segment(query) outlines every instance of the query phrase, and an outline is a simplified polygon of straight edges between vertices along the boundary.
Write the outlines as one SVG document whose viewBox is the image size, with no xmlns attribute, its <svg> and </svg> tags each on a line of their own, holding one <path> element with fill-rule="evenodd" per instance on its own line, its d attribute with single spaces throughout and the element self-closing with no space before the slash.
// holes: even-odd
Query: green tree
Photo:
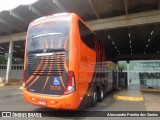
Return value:
<svg viewBox="0 0 160 120">
<path fill-rule="evenodd" d="M 7 60 L 4 55 L 0 55 L 0 64 L 6 64 L 7 62 Z"/>
</svg>

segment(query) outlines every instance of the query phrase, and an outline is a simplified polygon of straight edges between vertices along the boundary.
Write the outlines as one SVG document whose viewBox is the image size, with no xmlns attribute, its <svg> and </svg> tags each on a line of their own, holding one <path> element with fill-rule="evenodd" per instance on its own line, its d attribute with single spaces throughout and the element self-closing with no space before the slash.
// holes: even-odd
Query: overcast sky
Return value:
<svg viewBox="0 0 160 120">
<path fill-rule="evenodd" d="M 8 10 L 13 9 L 16 7 L 20 5 L 24 5 L 32 3 L 38 0 L 0 0 L 0 12 L 4 10 Z"/>
</svg>

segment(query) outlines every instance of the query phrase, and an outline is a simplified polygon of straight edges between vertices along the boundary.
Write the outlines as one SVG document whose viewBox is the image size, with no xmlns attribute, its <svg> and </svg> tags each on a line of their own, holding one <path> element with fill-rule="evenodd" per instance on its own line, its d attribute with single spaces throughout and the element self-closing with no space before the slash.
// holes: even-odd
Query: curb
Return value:
<svg viewBox="0 0 160 120">
<path fill-rule="evenodd" d="M 160 92 L 160 89 L 141 89 L 142 92 Z"/>
<path fill-rule="evenodd" d="M 138 102 L 144 101 L 144 98 L 142 97 L 137 97 L 123 96 L 113 95 L 113 98 L 117 100 L 127 101 Z"/>
<path fill-rule="evenodd" d="M 22 84 L 9 84 L 6 86 L 20 86 Z"/>
<path fill-rule="evenodd" d="M 6 86 L 6 84 L 0 84 L 0 87 Z"/>
<path fill-rule="evenodd" d="M 6 84 L 0 84 L 0 87 L 9 86 L 20 86 L 22 84 L 12 84 L 8 83 Z"/>
<path fill-rule="evenodd" d="M 23 90 L 23 86 L 20 86 L 19 89 L 22 90 Z"/>
<path fill-rule="evenodd" d="M 19 82 L 15 82 L 3 83 L 0 84 L 0 87 L 7 86 L 21 86 L 22 84 L 22 82 L 20 80 Z"/>
</svg>

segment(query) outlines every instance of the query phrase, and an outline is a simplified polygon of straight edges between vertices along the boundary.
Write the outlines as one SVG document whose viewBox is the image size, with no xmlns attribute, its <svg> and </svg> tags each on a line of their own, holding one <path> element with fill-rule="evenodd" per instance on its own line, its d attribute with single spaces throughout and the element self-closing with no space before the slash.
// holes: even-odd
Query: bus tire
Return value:
<svg viewBox="0 0 160 120">
<path fill-rule="evenodd" d="M 97 90 L 95 89 L 94 88 L 92 100 L 91 107 L 95 107 L 97 104 L 98 99 Z"/>
<path fill-rule="evenodd" d="M 103 87 L 100 87 L 98 91 L 98 101 L 101 102 L 103 101 L 104 95 L 104 91 Z"/>
</svg>

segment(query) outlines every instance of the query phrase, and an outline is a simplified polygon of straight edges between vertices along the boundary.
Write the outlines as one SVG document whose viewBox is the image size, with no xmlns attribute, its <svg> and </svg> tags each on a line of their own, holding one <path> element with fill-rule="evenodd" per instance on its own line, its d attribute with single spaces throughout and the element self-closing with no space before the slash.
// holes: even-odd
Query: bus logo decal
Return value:
<svg viewBox="0 0 160 120">
<path fill-rule="evenodd" d="M 53 80 L 53 85 L 58 86 L 60 85 L 60 78 L 58 77 L 54 77 Z"/>
</svg>

